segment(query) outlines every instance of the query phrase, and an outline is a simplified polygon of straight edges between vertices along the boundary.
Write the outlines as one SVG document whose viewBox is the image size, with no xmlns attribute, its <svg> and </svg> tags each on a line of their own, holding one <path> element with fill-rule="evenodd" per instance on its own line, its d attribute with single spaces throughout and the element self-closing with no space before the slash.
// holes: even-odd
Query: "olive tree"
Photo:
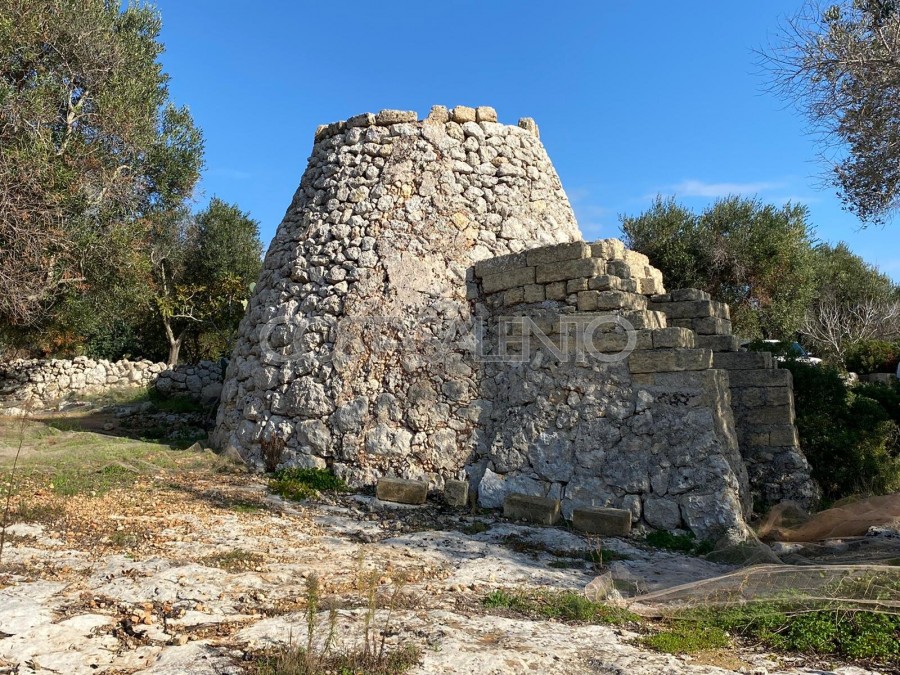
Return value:
<svg viewBox="0 0 900 675">
<path fill-rule="evenodd" d="M 118 0 L 0 0 L 0 325 L 38 331 L 68 309 L 85 307 L 81 300 L 93 293 L 105 293 L 112 287 L 137 292 L 146 287 L 147 259 L 143 254 L 153 212 L 174 208 L 190 195 L 202 169 L 202 138 L 187 109 L 173 105 L 167 87 L 168 77 L 157 60 L 164 48 L 159 41 L 160 17 L 153 8 L 134 4 L 122 9 Z"/>
<path fill-rule="evenodd" d="M 837 187 L 846 207 L 866 223 L 883 223 L 900 205 L 900 4 L 895 0 L 842 0 L 826 3 L 807 1 L 796 15 L 787 22 L 775 43 L 763 56 L 773 74 L 776 91 L 795 103 L 821 137 L 823 158 L 830 167 L 828 180 Z"/>
</svg>

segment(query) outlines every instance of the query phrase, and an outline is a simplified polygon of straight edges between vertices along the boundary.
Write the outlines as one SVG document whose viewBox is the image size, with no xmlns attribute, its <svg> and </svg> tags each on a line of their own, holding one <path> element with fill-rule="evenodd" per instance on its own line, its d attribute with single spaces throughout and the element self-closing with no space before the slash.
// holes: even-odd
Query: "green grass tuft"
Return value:
<svg viewBox="0 0 900 675">
<path fill-rule="evenodd" d="M 559 592 L 543 591 L 522 591 L 512 592 L 497 588 L 482 599 L 483 606 L 489 609 L 505 609 L 534 618 L 553 619 L 566 622 L 605 624 L 618 625 L 638 621 L 638 617 L 626 610 L 591 601 L 578 593 L 570 591 Z"/>
<path fill-rule="evenodd" d="M 663 631 L 642 639 L 642 643 L 657 650 L 672 653 L 687 653 L 726 646 L 729 635 L 757 641 L 774 650 L 841 657 L 878 662 L 894 666 L 900 664 L 900 615 L 843 608 L 810 608 L 791 601 L 772 601 L 718 609 L 691 610 L 673 618 Z"/>
<path fill-rule="evenodd" d="M 676 623 L 669 629 L 641 639 L 641 643 L 658 651 L 674 654 L 689 654 L 707 650 L 725 648 L 730 645 L 730 639 L 725 630 L 717 626 L 700 625 L 689 623 Z"/>
<path fill-rule="evenodd" d="M 334 492 L 349 491 L 349 487 L 345 482 L 326 469 L 286 468 L 275 471 L 269 483 L 269 491 L 290 500 L 302 500 L 315 497 L 320 492 Z"/>
</svg>

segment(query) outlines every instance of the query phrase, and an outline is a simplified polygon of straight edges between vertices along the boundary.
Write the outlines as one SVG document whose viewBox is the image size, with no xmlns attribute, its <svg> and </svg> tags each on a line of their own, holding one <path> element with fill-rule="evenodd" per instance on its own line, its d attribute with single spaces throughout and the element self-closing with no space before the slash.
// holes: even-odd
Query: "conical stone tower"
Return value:
<svg viewBox="0 0 900 675">
<path fill-rule="evenodd" d="M 581 239 L 573 212 L 532 120 L 523 118 L 517 127 L 499 124 L 492 108 L 436 108 L 422 121 L 412 112 L 383 110 L 319 128 L 308 167 L 267 254 L 226 375 L 214 440 L 219 447 L 231 446 L 257 466 L 284 444 L 280 459 L 286 465 L 330 467 L 353 484 L 370 483 L 383 474 L 429 479 L 437 484 L 460 473 L 478 442 L 480 366 L 474 359 L 473 309 L 477 288 L 471 267 L 477 261 L 538 246 Z"/>
<path fill-rule="evenodd" d="M 425 121 L 406 111 L 382 111 L 319 128 L 307 171 L 268 252 L 225 377 L 214 443 L 234 449 L 256 467 L 293 466 L 329 468 L 353 485 L 371 485 L 381 476 L 424 479 L 438 489 L 448 478 L 466 478 L 482 506 L 499 507 L 511 493 L 558 499 L 566 517 L 584 507 L 611 507 L 628 511 L 632 521 L 663 529 L 687 528 L 703 539 L 745 539 L 752 496 L 765 505 L 786 498 L 812 505 L 818 492 L 797 442 L 789 371 L 775 369 L 771 356 L 738 351 L 727 306 L 692 288 L 665 292 L 661 272 L 616 239 L 582 242 L 570 205 L 530 118 L 515 127 L 498 124 L 492 108 L 435 108 Z"/>
</svg>

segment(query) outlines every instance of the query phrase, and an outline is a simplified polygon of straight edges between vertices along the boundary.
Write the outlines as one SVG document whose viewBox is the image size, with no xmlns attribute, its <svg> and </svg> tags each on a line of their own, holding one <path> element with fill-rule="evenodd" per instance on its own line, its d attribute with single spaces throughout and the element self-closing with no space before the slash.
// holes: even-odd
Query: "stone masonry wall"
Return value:
<svg viewBox="0 0 900 675">
<path fill-rule="evenodd" d="M 483 348 L 489 359 L 481 393 L 487 405 L 483 439 L 468 470 L 482 506 L 498 507 L 511 492 L 560 498 L 565 517 L 579 506 L 608 506 L 630 510 L 633 521 L 664 529 L 687 527 L 703 538 L 741 537 L 750 505 L 747 475 L 738 450 L 731 410 L 727 373 L 713 368 L 712 351 L 696 347 L 696 334 L 688 328 L 667 326 L 665 313 L 648 310 L 648 294 L 663 291 L 661 274 L 642 255 L 626 250 L 617 239 L 589 243 L 579 242 L 539 248 L 478 263 L 474 272 L 481 285 L 487 330 Z"/>
<path fill-rule="evenodd" d="M 284 464 L 330 467 L 353 485 L 371 484 L 379 475 L 424 478 L 439 486 L 447 477 L 458 477 L 477 443 L 481 366 L 471 359 L 474 298 L 477 291 L 471 268 L 477 261 L 537 246 L 580 239 L 574 215 L 532 120 L 522 119 L 517 127 L 499 124 L 493 108 L 435 107 L 424 121 L 413 112 L 394 111 L 366 114 L 320 128 L 302 181 L 269 249 L 226 376 L 214 440 L 219 447 L 233 446 L 252 463 L 260 463 L 260 440 L 277 435 L 286 441 Z"/>
<path fill-rule="evenodd" d="M 651 307 L 666 314 L 670 324 L 690 327 L 698 333 L 698 342 L 714 350 L 714 366 L 729 372 L 732 407 L 740 450 L 748 471 L 754 500 L 758 508 L 765 508 L 786 500 L 795 501 L 807 508 L 815 507 L 820 495 L 819 488 L 811 477 L 811 469 L 800 448 L 794 417 L 793 385 L 790 371 L 778 368 L 771 354 L 763 352 L 740 352 L 738 338 L 731 334 L 731 323 L 727 305 L 711 300 L 709 294 L 696 289 L 682 289 L 651 297 Z"/>
<path fill-rule="evenodd" d="M 77 357 L 71 360 L 52 359 L 48 360 L 36 359 L 18 360 L 0 365 L 0 404 L 9 407 L 30 404 L 39 406 L 74 397 L 98 393 L 111 389 L 133 387 L 147 387 L 167 366 L 163 363 L 154 363 L 150 361 L 119 361 L 95 360 L 85 357 Z"/>
<path fill-rule="evenodd" d="M 18 360 L 0 365 L 0 408 L 18 408 L 27 405 L 42 407 L 64 400 L 96 394 L 115 389 L 156 387 L 163 394 L 188 396 L 200 400 L 216 400 L 221 389 L 222 371 L 220 364 L 206 361 L 191 365 L 180 365 L 171 370 L 165 363 L 156 363 L 146 360 L 137 361 L 121 360 L 116 362 L 77 357 L 71 360 L 57 359 L 44 360 L 40 359 Z"/>
</svg>

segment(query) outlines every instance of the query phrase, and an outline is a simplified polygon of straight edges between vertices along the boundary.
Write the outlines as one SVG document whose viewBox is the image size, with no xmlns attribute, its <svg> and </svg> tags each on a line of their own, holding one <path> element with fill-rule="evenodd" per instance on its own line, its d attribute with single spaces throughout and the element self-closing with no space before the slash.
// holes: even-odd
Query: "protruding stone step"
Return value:
<svg viewBox="0 0 900 675">
<path fill-rule="evenodd" d="M 715 368 L 731 370 L 754 370 L 771 369 L 775 367 L 772 354 L 768 352 L 720 352 L 714 354 L 714 358 L 713 363 Z"/>
<path fill-rule="evenodd" d="M 575 528 L 582 531 L 603 536 L 626 536 L 630 534 L 632 522 L 632 514 L 630 510 L 610 508 L 577 508 L 573 510 L 572 523 Z"/>
<path fill-rule="evenodd" d="M 469 483 L 467 481 L 449 479 L 445 481 L 444 494 L 444 500 L 447 505 L 454 507 L 465 507 L 468 503 L 468 497 Z"/>
<path fill-rule="evenodd" d="M 419 505 L 426 503 L 428 488 L 428 483 L 424 481 L 385 477 L 381 477 L 378 481 L 376 488 L 376 497 L 382 501 Z"/>
<path fill-rule="evenodd" d="M 629 357 L 629 368 L 631 373 L 656 373 L 705 370 L 712 368 L 712 352 L 704 349 L 657 349 L 653 350 L 635 350 Z"/>
<path fill-rule="evenodd" d="M 791 371 L 784 369 L 775 369 L 767 370 L 734 370 L 728 372 L 731 387 L 792 387 L 793 384 Z"/>
<path fill-rule="evenodd" d="M 674 289 L 668 294 L 672 302 L 679 302 L 711 300 L 710 294 L 699 289 L 693 288 Z"/>
<path fill-rule="evenodd" d="M 700 345 L 696 345 L 696 335 L 693 331 L 684 328 L 672 327 L 652 331 L 653 348 L 657 349 L 672 348 L 681 348 L 692 349 Z"/>
<path fill-rule="evenodd" d="M 537 524 L 552 525 L 560 519 L 560 500 L 514 493 L 507 496 L 504 502 L 504 516 L 514 520 L 521 520 Z"/>
<path fill-rule="evenodd" d="M 627 310 L 647 310 L 647 300 L 645 296 L 639 294 L 622 291 L 597 291 L 590 290 L 578 292 L 577 309 L 582 312 L 626 309 Z"/>
<path fill-rule="evenodd" d="M 590 257 L 591 249 L 584 241 L 566 243 L 542 247 L 530 250 L 526 252 L 527 265 L 534 266 L 563 261 L 581 259 Z"/>
<path fill-rule="evenodd" d="M 737 352 L 740 348 L 740 337 L 732 335 L 698 335 L 696 342 L 697 347 L 710 349 L 714 352 Z"/>
</svg>

